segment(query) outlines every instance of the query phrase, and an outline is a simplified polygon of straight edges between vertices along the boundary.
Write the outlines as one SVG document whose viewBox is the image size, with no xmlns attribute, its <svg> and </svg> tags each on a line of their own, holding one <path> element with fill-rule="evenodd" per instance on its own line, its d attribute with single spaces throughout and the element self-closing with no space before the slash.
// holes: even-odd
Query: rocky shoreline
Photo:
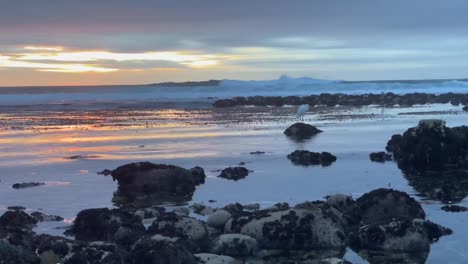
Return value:
<svg viewBox="0 0 468 264">
<path fill-rule="evenodd" d="M 421 93 L 395 94 L 390 92 L 379 94 L 361 94 L 357 95 L 343 94 L 338 93 L 336 94 L 323 93 L 319 95 L 312 95 L 300 97 L 298 96 L 288 96 L 284 97 L 278 96 L 262 96 L 240 97 L 236 97 L 229 99 L 220 99 L 214 102 L 213 106 L 218 108 L 240 106 L 275 106 L 308 104 L 312 106 L 322 105 L 329 106 L 366 106 L 370 105 L 391 106 L 397 105 L 405 107 L 421 104 L 432 104 L 439 103 L 443 104 L 450 103 L 453 105 L 466 105 L 468 102 L 468 94 L 451 93 L 437 94 Z"/>
<path fill-rule="evenodd" d="M 378 261 L 370 252 L 380 252 L 377 257 L 395 261 L 406 259 L 420 261 L 427 257 L 431 244 L 442 236 L 452 234 L 451 230 L 429 221 L 419 203 L 405 193 L 390 189 L 378 189 L 365 194 L 356 200 L 347 195 L 333 195 L 322 201 L 305 202 L 292 206 L 286 203 L 280 203 L 268 208 L 259 208 L 251 205 L 231 204 L 221 208 L 210 208 L 205 205 L 203 210 L 212 212 L 205 221 L 192 208 L 173 210 L 155 206 L 146 208 L 126 207 L 111 209 L 106 208 L 86 209 L 78 214 L 73 225 L 66 233 L 75 239 L 46 235 L 36 235 L 31 229 L 38 221 L 21 210 L 7 211 L 0 219 L 0 259 L 8 263 L 207 263 L 345 263 L 343 259 L 346 248 L 349 247 L 372 263 Z M 150 222 L 149 227 L 142 224 Z"/>
</svg>

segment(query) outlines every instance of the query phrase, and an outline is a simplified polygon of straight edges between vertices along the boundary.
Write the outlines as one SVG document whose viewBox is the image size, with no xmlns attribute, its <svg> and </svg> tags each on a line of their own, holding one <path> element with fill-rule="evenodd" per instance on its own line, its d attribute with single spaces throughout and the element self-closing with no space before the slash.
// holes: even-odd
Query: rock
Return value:
<svg viewBox="0 0 468 264">
<path fill-rule="evenodd" d="M 320 264 L 351 264 L 351 263 L 343 259 L 337 258 L 325 258 L 320 261 Z"/>
<path fill-rule="evenodd" d="M 214 211 L 214 209 L 210 207 L 203 204 L 197 203 L 192 204 L 194 205 L 189 206 L 193 211 L 196 214 L 204 216 L 212 214 Z"/>
<path fill-rule="evenodd" d="M 116 233 L 121 227 L 125 227 L 138 234 L 143 234 L 145 230 L 140 217 L 135 216 L 131 213 L 115 209 L 110 210 L 106 208 L 99 208 L 95 209 L 88 209 L 80 211 L 77 216 L 72 227 L 68 233 L 74 235 L 77 240 L 88 241 L 114 241 L 114 237 Z"/>
<path fill-rule="evenodd" d="M 261 209 L 260 208 L 260 204 L 256 203 L 252 203 L 250 204 L 244 204 L 243 207 L 245 210 L 253 211 Z"/>
<path fill-rule="evenodd" d="M 350 233 L 350 246 L 354 251 L 358 251 L 362 249 L 381 251 L 406 252 L 424 252 L 430 250 L 430 244 L 433 239 L 437 239 L 441 235 L 433 237 L 430 228 L 428 228 L 426 221 L 419 219 L 404 219 L 399 220 L 392 220 L 385 223 L 365 225 L 360 227 L 358 231 Z"/>
<path fill-rule="evenodd" d="M 204 183 L 205 175 L 203 169 L 199 167 L 196 167 L 190 170 L 171 165 L 165 165 L 155 164 L 148 162 L 141 162 L 137 163 L 132 163 L 119 167 L 112 172 L 113 179 L 118 181 L 118 189 L 119 195 L 126 195 L 130 196 L 134 194 L 148 194 L 153 193 L 165 195 L 182 196 L 191 196 L 194 192 L 197 185 Z"/>
<path fill-rule="evenodd" d="M 338 194 L 327 197 L 325 203 L 333 207 L 343 214 L 343 217 L 345 221 L 345 226 L 347 230 L 354 228 L 358 225 L 361 220 L 361 210 L 357 202 L 350 196 L 342 194 Z"/>
<path fill-rule="evenodd" d="M 106 169 L 102 170 L 101 172 L 97 172 L 98 175 L 102 175 L 107 176 L 112 174 L 112 170 Z"/>
<path fill-rule="evenodd" d="M 152 237 L 145 237 L 139 240 L 133 245 L 126 263 L 137 264 L 143 263 L 148 264 L 160 264 L 164 263 L 177 264 L 195 264 L 196 260 L 190 251 L 189 251 L 175 239 L 168 238 L 164 239 L 160 236 L 154 236 Z"/>
<path fill-rule="evenodd" d="M 219 176 L 217 177 L 219 177 L 231 180 L 237 181 L 237 180 L 245 178 L 249 173 L 249 172 L 246 168 L 242 167 L 229 167 L 227 168 L 222 170 Z"/>
<path fill-rule="evenodd" d="M 296 123 L 288 127 L 283 133 L 289 137 L 299 140 L 307 139 L 319 133 L 323 132 L 323 131 L 311 125 L 303 123 Z"/>
<path fill-rule="evenodd" d="M 231 99 L 222 99 L 215 101 L 213 104 L 214 107 L 222 107 L 220 108 L 227 107 L 232 107 L 237 105 L 236 101 L 235 101 Z"/>
<path fill-rule="evenodd" d="M 165 212 L 165 208 L 163 207 L 150 207 L 152 208 L 147 208 L 139 209 L 136 211 L 135 211 L 134 215 L 139 217 L 142 219 L 148 219 L 157 217 Z"/>
<path fill-rule="evenodd" d="M 445 121 L 441 120 L 421 120 L 417 127 L 408 129 L 403 135 L 399 136 L 394 135 L 391 140 L 387 143 L 387 149 L 392 151 L 394 158 L 398 163 L 400 168 L 406 172 L 411 173 L 415 172 L 422 173 L 429 170 L 435 170 L 439 171 L 443 170 L 460 169 L 468 168 L 468 162 L 464 162 L 468 152 L 468 127 L 463 126 L 459 127 L 449 128 L 445 126 Z"/>
<path fill-rule="evenodd" d="M 190 212 L 190 210 L 186 207 L 180 207 L 173 210 L 175 211 L 172 211 L 178 215 L 183 216 L 189 216 Z"/>
<path fill-rule="evenodd" d="M 208 233 L 207 228 L 205 223 L 197 219 L 191 217 L 183 216 L 176 215 L 175 213 L 164 213 L 157 218 L 151 225 L 147 230 L 149 234 L 158 234 L 169 237 L 175 237 L 180 238 L 186 242 L 187 247 L 194 251 L 197 250 L 206 248 L 208 241 Z"/>
<path fill-rule="evenodd" d="M 8 210 L 21 211 L 25 210 L 26 208 L 22 206 L 8 206 L 7 208 Z"/>
<path fill-rule="evenodd" d="M 464 111 L 468 111 L 468 105 L 466 105 L 461 109 Z"/>
<path fill-rule="evenodd" d="M 451 230 L 431 222 L 425 219 L 425 213 L 419 203 L 412 198 L 406 193 L 390 189 L 377 189 L 365 194 L 357 199 L 361 214 L 361 220 L 359 228 L 349 234 L 350 247 L 360 254 L 367 254 L 360 251 L 407 252 L 428 252 L 430 248 L 430 243 L 438 240 L 440 236 L 452 234 Z"/>
<path fill-rule="evenodd" d="M 380 152 L 374 152 L 369 155 L 371 161 L 380 162 L 390 161 L 391 159 L 391 155 L 382 151 Z"/>
<path fill-rule="evenodd" d="M 254 152 L 250 152 L 251 155 L 261 155 L 266 153 L 262 151 L 256 151 Z"/>
<path fill-rule="evenodd" d="M 324 152 L 320 153 L 316 152 L 312 152 L 305 150 L 296 150 L 288 155 L 287 158 L 291 160 L 291 162 L 297 165 L 305 165 L 303 166 L 316 165 L 328 166 L 332 163 L 336 161 L 336 157 L 330 153 L 328 152 Z"/>
<path fill-rule="evenodd" d="M 16 189 L 20 189 L 33 187 L 45 185 L 45 183 L 41 182 L 26 182 L 22 183 L 16 183 L 12 185 L 12 188 Z"/>
<path fill-rule="evenodd" d="M 388 189 L 380 188 L 382 189 L 377 189 L 365 194 L 356 200 L 360 208 L 363 224 L 370 224 L 390 220 L 394 218 L 399 219 L 415 219 L 413 218 L 425 219 L 425 213 L 420 204 L 406 193 L 392 189 Z"/>
<path fill-rule="evenodd" d="M 253 256 L 258 249 L 258 244 L 256 240 L 251 237 L 245 235 L 239 234 L 223 234 L 216 239 L 213 243 L 210 251 L 215 254 L 225 255 L 233 257 L 238 257 L 245 258 L 251 256 Z"/>
<path fill-rule="evenodd" d="M 232 215 L 227 211 L 222 209 L 218 210 L 217 210 L 212 214 L 208 217 L 207 222 L 208 225 L 217 228 L 223 228 L 224 230 L 225 223 L 230 219 Z"/>
<path fill-rule="evenodd" d="M 39 259 L 33 251 L 27 248 L 23 247 L 19 245 L 14 245 L 4 239 L 0 239 L 0 262 L 8 264 L 25 263 L 39 263 L 40 261 Z"/>
<path fill-rule="evenodd" d="M 200 253 L 194 255 L 198 260 L 197 264 L 241 264 L 244 262 L 235 259 L 229 256 L 218 255 L 209 253 Z"/>
<path fill-rule="evenodd" d="M 31 212 L 31 216 L 38 222 L 56 221 L 63 221 L 64 219 L 63 217 L 54 215 L 48 215 L 41 212 L 36 211 L 32 213 Z"/>
<path fill-rule="evenodd" d="M 344 227 L 343 227 L 340 214 L 336 209 L 315 204 L 302 204 L 296 208 L 277 212 L 269 213 L 262 217 L 256 217 L 242 226 L 240 233 L 246 235 L 250 236 L 258 241 L 260 249 L 307 250 L 325 248 L 345 249 L 346 245 L 346 239 Z"/>
<path fill-rule="evenodd" d="M 442 206 L 441 209 L 447 212 L 461 212 L 468 211 L 468 208 L 463 206 L 455 205 L 444 205 L 446 206 Z"/>
<path fill-rule="evenodd" d="M 0 217 L 0 229 L 30 229 L 37 224 L 37 221 L 32 217 L 26 213 L 22 211 L 7 211 L 1 216 Z"/>
</svg>

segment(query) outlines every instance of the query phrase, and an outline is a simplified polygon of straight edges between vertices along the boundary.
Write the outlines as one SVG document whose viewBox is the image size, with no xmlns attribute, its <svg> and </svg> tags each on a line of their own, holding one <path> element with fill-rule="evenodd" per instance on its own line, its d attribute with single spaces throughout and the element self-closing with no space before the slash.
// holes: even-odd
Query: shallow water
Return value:
<svg viewBox="0 0 468 264">
<path fill-rule="evenodd" d="M 128 162 L 143 161 L 173 164 L 188 168 L 199 165 L 204 168 L 208 178 L 205 184 L 198 187 L 191 201 L 206 203 L 212 199 L 217 201 L 211 206 L 221 206 L 234 202 L 246 203 L 259 202 L 263 207 L 279 202 L 297 203 L 308 200 L 318 200 L 329 194 L 343 193 L 358 197 L 364 193 L 379 187 L 389 187 L 407 192 L 423 203 L 428 219 L 454 229 L 454 234 L 443 238 L 432 246 L 427 263 L 467 263 L 468 221 L 467 213 L 448 213 L 440 210 L 441 203 L 420 197 L 393 162 L 381 163 L 370 162 L 369 152 L 382 151 L 391 135 L 404 132 L 407 128 L 417 125 L 418 120 L 430 118 L 444 118 L 449 126 L 465 125 L 468 117 L 459 107 L 448 105 L 433 105 L 408 108 L 381 109 L 376 107 L 352 108 L 313 109 L 305 120 L 317 126 L 324 132 L 305 142 L 294 142 L 282 134 L 283 130 L 294 121 L 291 117 L 295 109 L 291 107 L 237 108 L 232 109 L 188 108 L 171 109 L 146 107 L 135 110 L 76 109 L 65 106 L 54 109 L 30 109 L 26 111 L 17 111 L 10 109 L 0 114 L 0 169 L 0 211 L 11 205 L 23 205 L 31 211 L 41 209 L 44 213 L 60 215 L 66 218 L 65 223 L 50 223 L 41 225 L 35 230 L 59 235 L 63 230 L 53 229 L 58 225 L 67 225 L 81 209 L 113 206 L 111 200 L 117 184 L 109 178 L 95 173 L 104 169 L 113 169 Z M 313 166 L 306 167 L 293 165 L 285 156 L 296 149 L 305 149 L 313 151 L 329 151 L 339 159 L 329 167 Z M 245 162 L 245 167 L 254 171 L 246 179 L 235 182 L 217 178 L 217 170 L 240 163 Z M 10 188 L 13 183 L 29 181 L 47 182 L 46 186 L 17 190 Z M 366 263 L 350 251 L 346 257 L 354 263 Z M 250 155 L 251 151 L 265 151 L 264 155 Z M 68 159 L 76 155 L 82 155 L 83 159 Z M 460 204 L 468 207 L 466 197 Z"/>
</svg>

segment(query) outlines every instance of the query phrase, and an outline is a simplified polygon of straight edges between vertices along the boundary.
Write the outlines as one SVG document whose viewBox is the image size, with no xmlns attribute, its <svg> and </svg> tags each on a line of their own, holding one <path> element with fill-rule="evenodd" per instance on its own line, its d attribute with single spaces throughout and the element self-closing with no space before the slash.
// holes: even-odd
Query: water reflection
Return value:
<svg viewBox="0 0 468 264">
<path fill-rule="evenodd" d="M 434 200 L 438 200 L 444 203 L 458 203 L 468 196 L 468 173 L 463 171 L 455 171 L 451 172 L 435 172 L 418 175 L 407 173 L 403 173 L 405 178 L 408 180 L 410 186 L 411 186 L 419 193 L 424 196 Z"/>
</svg>

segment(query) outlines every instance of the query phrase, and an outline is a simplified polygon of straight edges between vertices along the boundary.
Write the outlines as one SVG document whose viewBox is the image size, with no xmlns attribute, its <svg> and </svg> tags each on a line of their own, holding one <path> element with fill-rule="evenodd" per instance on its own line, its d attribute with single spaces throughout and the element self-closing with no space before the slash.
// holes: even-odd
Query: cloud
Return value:
<svg viewBox="0 0 468 264">
<path fill-rule="evenodd" d="M 0 54 L 0 67 L 7 68 L 30 68 L 38 71 L 57 72 L 71 73 L 76 72 L 99 72 L 103 73 L 124 70 L 159 69 L 157 68 L 173 69 L 186 67 L 197 68 L 214 66 L 219 63 L 218 55 L 212 54 L 205 54 L 176 51 L 155 52 L 151 51 L 136 53 L 123 53 L 107 51 L 83 51 L 67 50 L 63 47 L 35 46 L 25 46 L 22 53 Z"/>
</svg>

